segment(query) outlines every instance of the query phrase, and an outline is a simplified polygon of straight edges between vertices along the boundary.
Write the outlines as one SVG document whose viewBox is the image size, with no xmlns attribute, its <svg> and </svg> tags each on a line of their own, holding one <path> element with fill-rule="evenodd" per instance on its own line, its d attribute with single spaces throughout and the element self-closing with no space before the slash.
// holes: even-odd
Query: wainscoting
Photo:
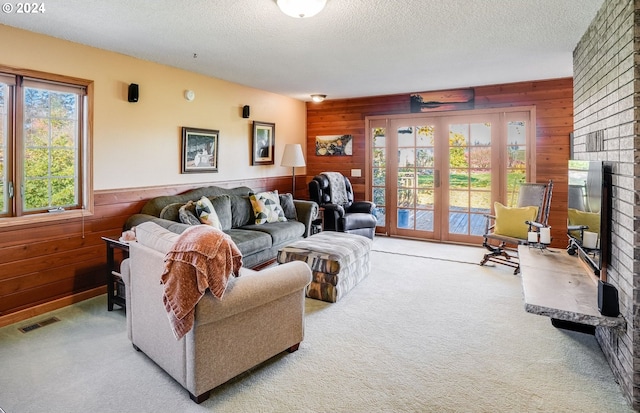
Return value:
<svg viewBox="0 0 640 413">
<path fill-rule="evenodd" d="M 291 176 L 248 180 L 202 183 L 195 185 L 178 185 L 163 187 L 137 188 L 96 191 L 94 195 L 95 203 L 95 214 L 81 219 L 71 219 L 61 222 L 25 226 L 0 230 L 0 326 L 38 315 L 106 292 L 105 278 L 106 258 L 106 248 L 101 236 L 119 237 L 126 219 L 131 215 L 140 211 L 146 200 L 157 196 L 178 194 L 203 185 L 215 185 L 225 187 L 248 186 L 257 191 L 277 189 L 282 192 L 291 192 Z M 296 176 L 297 198 L 308 198 L 304 176 Z"/>
</svg>

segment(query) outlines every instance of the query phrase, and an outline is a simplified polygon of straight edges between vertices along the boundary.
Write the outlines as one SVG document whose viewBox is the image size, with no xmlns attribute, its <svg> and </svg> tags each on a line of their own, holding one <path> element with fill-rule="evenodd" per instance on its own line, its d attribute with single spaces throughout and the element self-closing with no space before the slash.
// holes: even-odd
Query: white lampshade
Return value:
<svg viewBox="0 0 640 413">
<path fill-rule="evenodd" d="M 297 18 L 303 18 L 312 17 L 322 11 L 326 4 L 326 0 L 277 0 L 277 4 L 283 13 L 289 16 Z"/>
<path fill-rule="evenodd" d="M 302 148 L 300 144 L 286 144 L 285 146 L 284 153 L 282 159 L 281 166 L 292 167 L 302 167 L 306 166 L 305 160 L 303 155 Z"/>
</svg>

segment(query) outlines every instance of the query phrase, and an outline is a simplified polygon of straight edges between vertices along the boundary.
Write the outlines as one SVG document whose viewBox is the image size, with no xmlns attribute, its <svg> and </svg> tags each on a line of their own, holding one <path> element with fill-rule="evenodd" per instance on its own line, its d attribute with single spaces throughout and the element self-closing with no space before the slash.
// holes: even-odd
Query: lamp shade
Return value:
<svg viewBox="0 0 640 413">
<path fill-rule="evenodd" d="M 322 11 L 326 4 L 326 0 L 277 0 L 277 4 L 283 13 L 289 16 L 297 18 L 302 18 L 311 17 Z"/>
<path fill-rule="evenodd" d="M 283 157 L 282 156 L 281 166 L 292 167 L 302 167 L 306 166 L 305 160 L 303 155 L 302 148 L 300 144 L 286 144 L 285 147 Z"/>
</svg>

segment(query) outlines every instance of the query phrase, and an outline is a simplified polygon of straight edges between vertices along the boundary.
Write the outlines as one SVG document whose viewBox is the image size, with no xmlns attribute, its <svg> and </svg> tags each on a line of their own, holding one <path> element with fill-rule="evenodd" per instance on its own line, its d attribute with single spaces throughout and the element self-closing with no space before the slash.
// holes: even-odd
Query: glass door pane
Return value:
<svg viewBox="0 0 640 413">
<path fill-rule="evenodd" d="M 507 166 L 506 170 L 507 176 L 507 205 L 512 207 L 517 205 L 519 188 L 520 184 L 526 181 L 527 130 L 528 126 L 526 121 L 522 120 L 513 120 L 507 122 L 507 146 L 506 150 L 507 156 Z"/>
<path fill-rule="evenodd" d="M 8 84 L 2 83 L 0 81 L 0 216 L 9 213 L 9 191 L 8 180 L 9 170 L 8 166 L 9 150 L 8 151 L 9 123 L 10 118 L 8 111 L 9 107 L 10 89 Z"/>
<path fill-rule="evenodd" d="M 435 219 L 434 213 L 435 203 L 435 154 L 434 125 L 427 124 L 420 126 L 402 126 L 397 128 L 397 184 L 396 188 L 397 208 L 397 229 L 407 229 L 417 231 L 433 232 Z"/>
<path fill-rule="evenodd" d="M 377 224 L 378 227 L 386 227 L 386 179 L 387 175 L 386 170 L 387 163 L 386 132 L 386 128 L 382 127 L 374 127 L 371 134 L 372 138 L 372 199 L 376 206 Z"/>
<path fill-rule="evenodd" d="M 491 149 L 492 126 L 491 122 L 480 122 L 476 123 L 465 123 L 449 124 L 448 155 L 448 234 L 475 236 L 482 236 L 485 231 L 485 219 L 484 215 L 490 213 L 491 203 L 491 186 L 492 182 L 491 169 Z"/>
</svg>

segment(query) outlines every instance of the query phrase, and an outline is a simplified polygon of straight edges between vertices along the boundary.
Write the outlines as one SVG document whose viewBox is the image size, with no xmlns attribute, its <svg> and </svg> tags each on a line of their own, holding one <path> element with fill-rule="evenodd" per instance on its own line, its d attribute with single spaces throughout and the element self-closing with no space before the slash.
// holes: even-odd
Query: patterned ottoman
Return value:
<svg viewBox="0 0 640 413">
<path fill-rule="evenodd" d="M 329 302 L 336 302 L 370 273 L 371 266 L 369 256 L 372 240 L 364 236 L 332 231 L 324 231 L 293 243 L 281 249 L 278 253 L 277 260 L 279 264 L 295 260 L 307 262 L 313 273 L 312 280 L 306 291 L 307 297 Z"/>
</svg>

